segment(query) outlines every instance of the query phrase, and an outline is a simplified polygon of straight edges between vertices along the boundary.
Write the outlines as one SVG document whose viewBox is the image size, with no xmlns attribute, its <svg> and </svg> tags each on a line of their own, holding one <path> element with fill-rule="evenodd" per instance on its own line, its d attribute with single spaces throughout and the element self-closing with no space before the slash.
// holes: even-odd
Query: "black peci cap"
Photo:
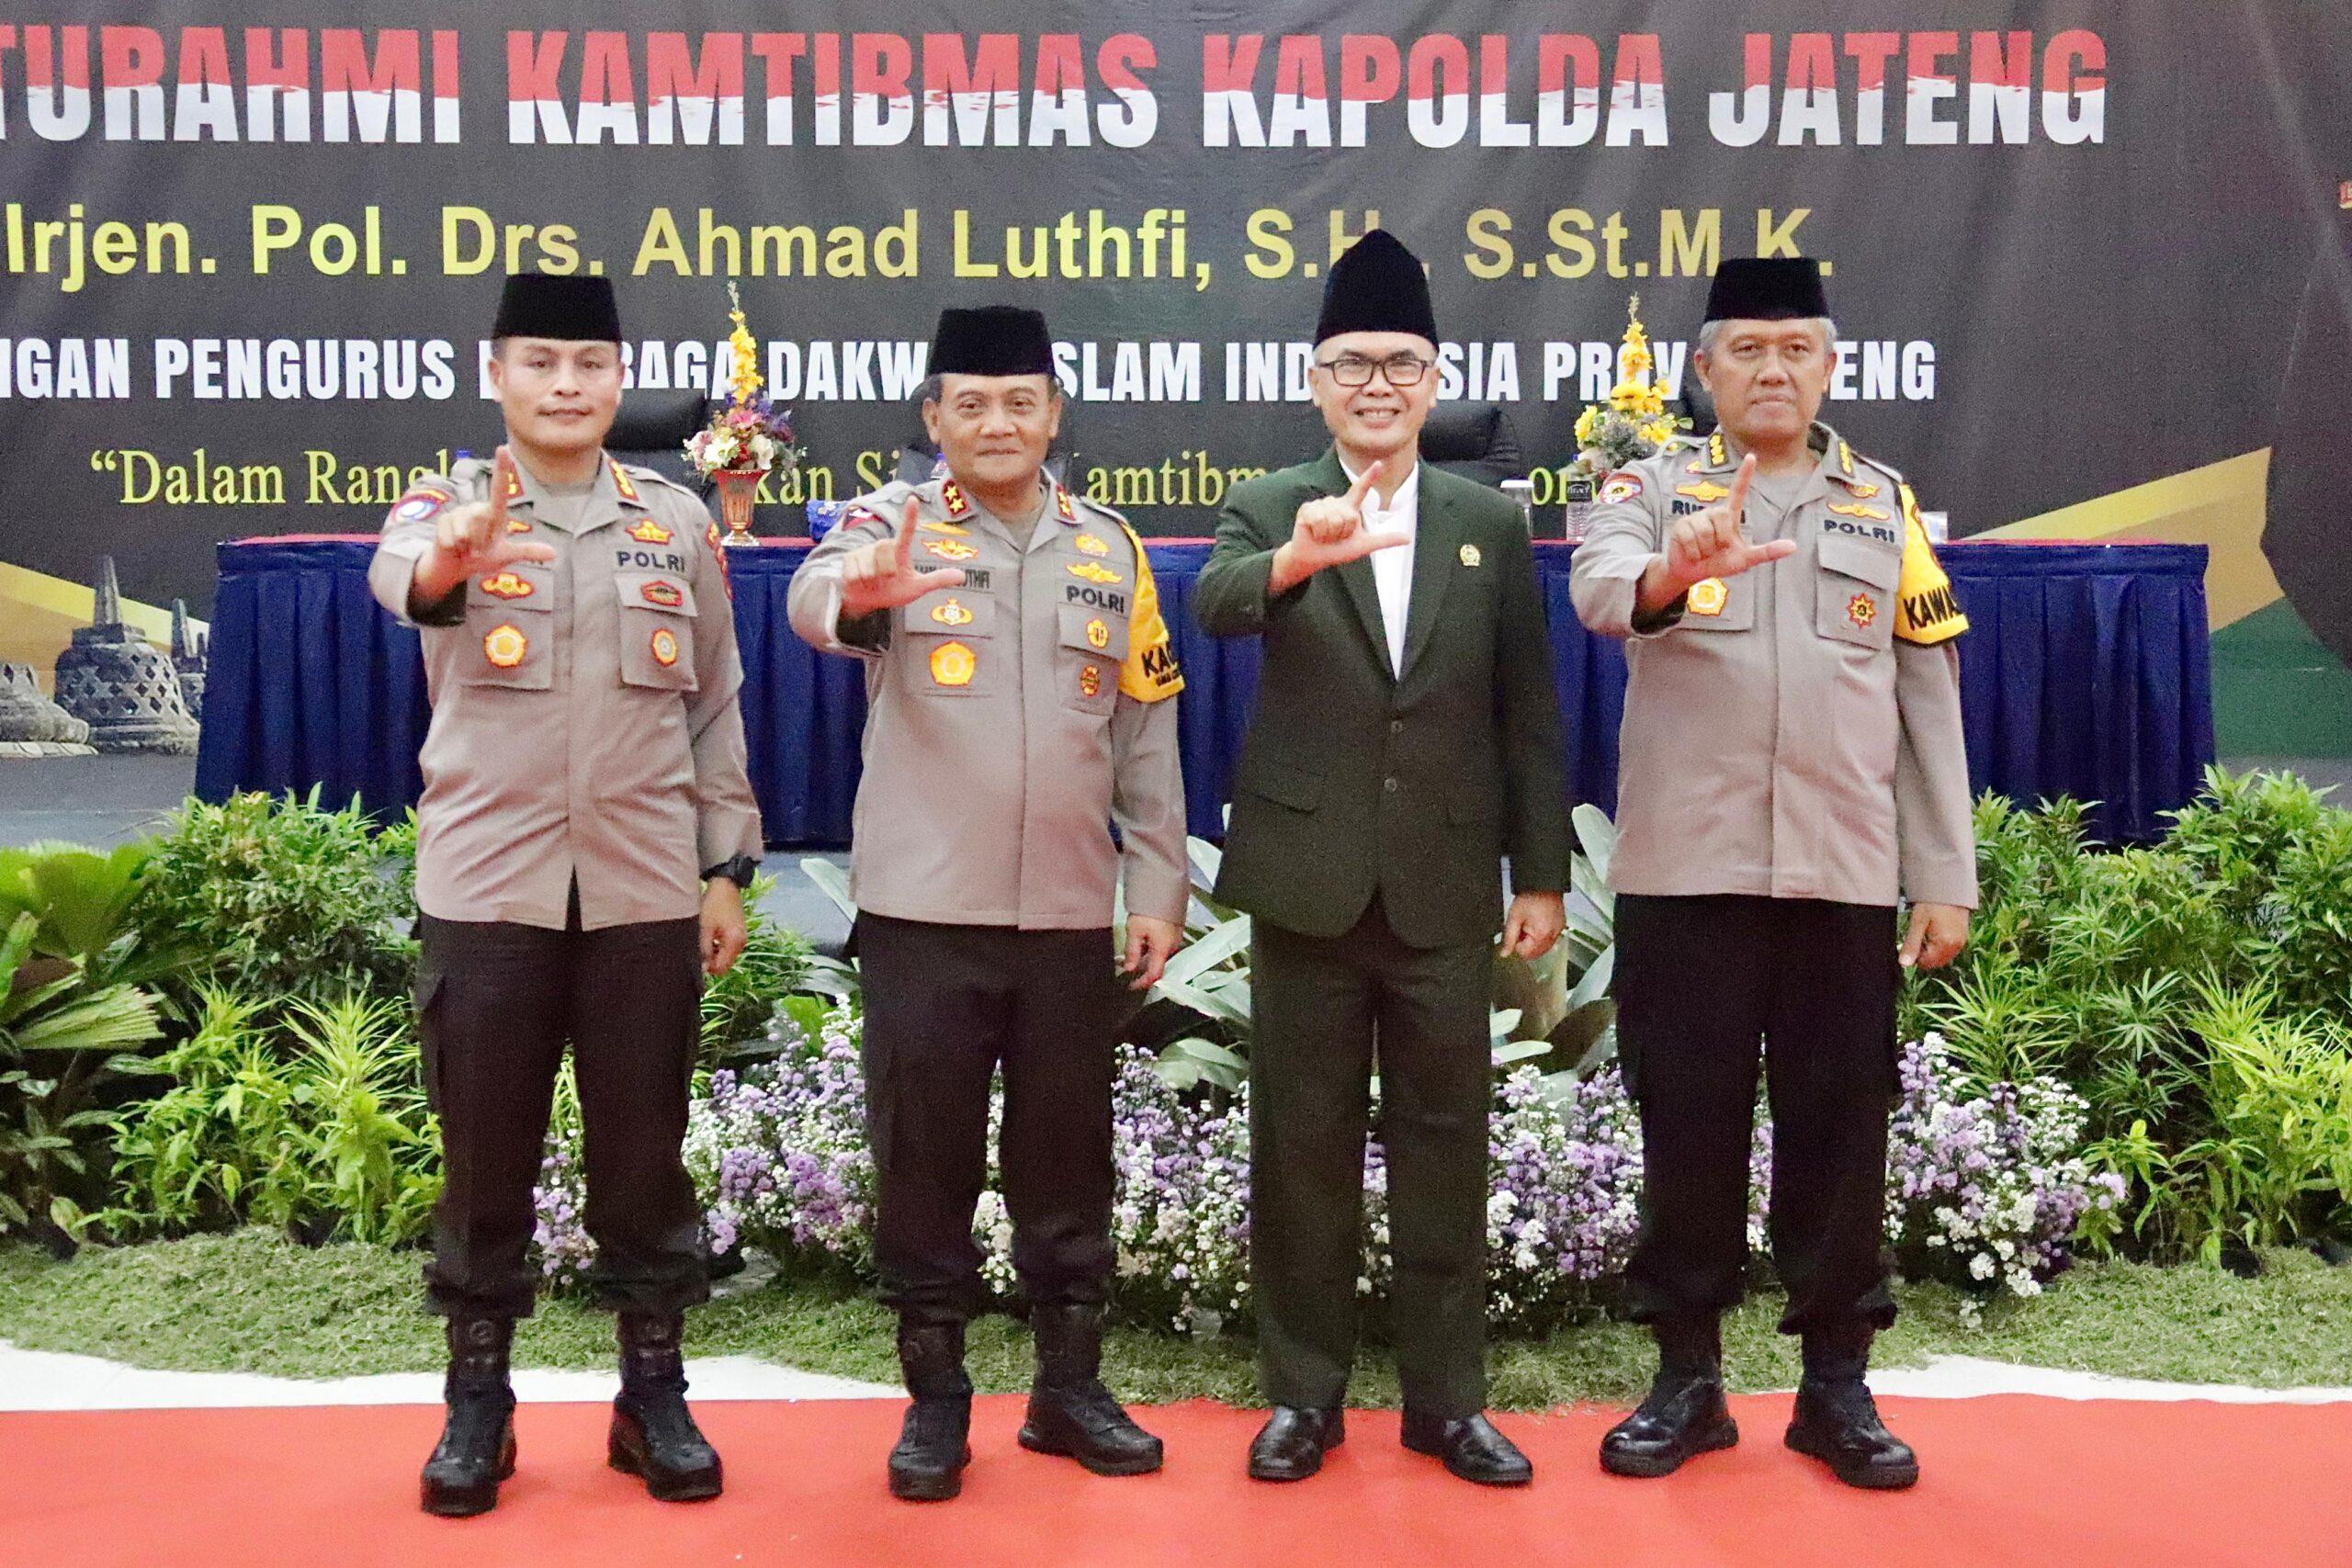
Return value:
<svg viewBox="0 0 2352 1568">
<path fill-rule="evenodd" d="M 1054 376 L 1051 341 L 1045 317 L 1036 310 L 1004 305 L 943 310 L 934 333 L 929 365 L 930 373 L 1005 377 L 1036 374 Z"/>
<path fill-rule="evenodd" d="M 1351 332 L 1410 333 L 1436 344 L 1436 332 L 1427 276 L 1420 260 L 1385 230 L 1374 229 L 1351 247 L 1330 267 L 1314 341 L 1319 344 L 1332 336 Z"/>
<path fill-rule="evenodd" d="M 1722 261 L 1712 283 L 1704 318 L 1705 322 L 1731 319 L 1764 321 L 1822 318 L 1830 316 L 1818 260 L 1811 257 L 1780 257 L 1772 258 L 1734 258 Z"/>
<path fill-rule="evenodd" d="M 493 338 L 527 337 L 557 340 L 620 343 L 623 339 L 612 280 L 600 276 L 528 273 L 511 276 L 505 282 L 492 334 Z"/>
</svg>

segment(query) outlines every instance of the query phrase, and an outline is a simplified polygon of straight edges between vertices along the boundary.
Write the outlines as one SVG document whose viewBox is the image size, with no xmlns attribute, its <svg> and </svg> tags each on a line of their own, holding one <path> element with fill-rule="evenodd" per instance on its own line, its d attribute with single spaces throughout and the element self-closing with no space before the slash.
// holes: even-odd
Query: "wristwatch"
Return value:
<svg viewBox="0 0 2352 1568">
<path fill-rule="evenodd" d="M 746 889 L 751 886 L 759 869 L 759 862 L 752 855 L 742 854 L 707 869 L 701 874 L 704 881 L 723 877 Z"/>
</svg>

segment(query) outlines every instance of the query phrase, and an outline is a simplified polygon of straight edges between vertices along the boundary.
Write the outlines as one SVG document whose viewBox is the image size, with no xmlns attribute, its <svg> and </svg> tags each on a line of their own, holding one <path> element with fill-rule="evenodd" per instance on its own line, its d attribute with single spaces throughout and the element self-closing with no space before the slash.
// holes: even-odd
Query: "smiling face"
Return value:
<svg viewBox="0 0 2352 1568">
<path fill-rule="evenodd" d="M 1775 447 L 1804 437 L 1825 400 L 1835 363 L 1826 324 L 1816 318 L 1770 321 L 1728 320 L 1717 323 L 1711 347 L 1693 355 L 1693 365 L 1714 403 L 1720 425 L 1743 447 Z"/>
<path fill-rule="evenodd" d="M 1413 333 L 1356 332 L 1335 334 L 1317 345 L 1310 393 L 1335 441 L 1359 464 L 1416 449 L 1419 434 L 1437 395 L 1434 344 Z M 1407 354 L 1425 362 L 1419 378 L 1408 386 L 1395 386 L 1385 373 L 1374 372 L 1363 386 L 1345 386 L 1334 366 L 1342 360 L 1388 362 Z"/>
<path fill-rule="evenodd" d="M 922 414 L 927 431 L 953 473 L 967 491 L 1004 492 L 1034 484 L 1058 430 L 1063 405 L 1054 378 L 1042 374 L 1000 377 L 944 374 L 937 399 L 923 403 Z"/>
<path fill-rule="evenodd" d="M 512 337 L 500 340 L 491 364 L 492 389 L 503 411 L 510 441 L 525 450 L 568 457 L 600 448 L 614 422 L 620 398 L 623 376 L 618 344 L 606 342 Z"/>
</svg>

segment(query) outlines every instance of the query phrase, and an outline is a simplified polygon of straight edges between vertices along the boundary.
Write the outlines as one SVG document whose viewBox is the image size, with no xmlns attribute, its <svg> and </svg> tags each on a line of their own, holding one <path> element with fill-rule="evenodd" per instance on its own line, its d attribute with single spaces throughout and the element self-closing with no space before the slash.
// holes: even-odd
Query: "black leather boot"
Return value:
<svg viewBox="0 0 2352 1568">
<path fill-rule="evenodd" d="M 903 1375 L 912 1401 L 904 1417 L 900 1438 L 888 1458 L 889 1490 L 893 1497 L 919 1501 L 949 1500 L 960 1495 L 962 1472 L 971 1461 L 968 1437 L 972 1385 L 964 1367 L 965 1332 L 962 1325 L 913 1325 L 901 1318 L 896 1339 Z"/>
<path fill-rule="evenodd" d="M 1164 1459 L 1161 1440 L 1139 1428 L 1099 1379 L 1103 1315 L 1099 1305 L 1056 1303 L 1034 1306 L 1029 1319 L 1036 1342 L 1037 1370 L 1019 1443 L 1035 1451 L 1073 1458 L 1091 1472 L 1109 1476 L 1136 1475 L 1159 1471 Z"/>
<path fill-rule="evenodd" d="M 444 1388 L 447 1412 L 444 1433 L 421 1474 L 421 1506 L 425 1512 L 442 1517 L 464 1517 L 485 1513 L 496 1506 L 499 1483 L 514 1473 L 516 1451 L 512 1417 L 514 1401 L 508 1379 L 513 1321 L 503 1317 L 465 1315 L 449 1317 L 446 1328 L 450 1359 Z"/>
<path fill-rule="evenodd" d="M 1658 1320 L 1652 1327 L 1660 1348 L 1660 1366 L 1643 1404 L 1604 1435 L 1600 1457 L 1604 1471 L 1627 1477 L 1656 1478 L 1670 1474 L 1696 1454 L 1733 1447 L 1738 1440 L 1737 1427 L 1729 1413 L 1722 1380 L 1719 1319 L 1709 1315 Z"/>
<path fill-rule="evenodd" d="M 622 1313 L 617 1319 L 622 1382 L 608 1437 L 608 1462 L 616 1469 L 642 1478 L 651 1497 L 664 1501 L 695 1501 L 718 1496 L 724 1487 L 720 1458 L 696 1427 L 684 1399 L 686 1385 L 681 1345 L 684 1314 Z"/>
<path fill-rule="evenodd" d="M 1884 1427 L 1864 1380 L 1874 1328 L 1866 1321 L 1804 1333 L 1804 1372 L 1785 1440 L 1789 1448 L 1824 1461 L 1842 1483 L 1862 1489 L 1893 1490 L 1913 1486 L 1919 1476 L 1914 1450 Z"/>
</svg>

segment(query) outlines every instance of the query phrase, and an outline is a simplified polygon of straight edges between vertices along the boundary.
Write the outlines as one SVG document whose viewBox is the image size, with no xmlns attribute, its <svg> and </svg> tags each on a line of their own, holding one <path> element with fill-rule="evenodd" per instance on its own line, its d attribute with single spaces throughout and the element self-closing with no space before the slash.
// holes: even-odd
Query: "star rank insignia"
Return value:
<svg viewBox="0 0 2352 1568">
<path fill-rule="evenodd" d="M 1727 587 L 1721 579 L 1708 579 L 1692 585 L 1688 593 L 1687 607 L 1690 614 L 1708 617 L 1719 616 L 1726 606 L 1728 595 Z"/>
<path fill-rule="evenodd" d="M 941 558 L 958 561 L 975 558 L 979 552 L 976 547 L 956 539 L 925 540 L 924 547 L 927 553 Z"/>
<path fill-rule="evenodd" d="M 610 461 L 610 467 L 618 494 L 625 502 L 639 502 L 639 495 L 632 479 L 616 459 Z M 663 540 L 655 542 L 666 542 L 666 536 Z"/>
<path fill-rule="evenodd" d="M 1076 512 L 1068 491 L 1057 485 L 1055 490 L 1055 495 L 1057 514 L 1063 522 L 1076 522 Z"/>
<path fill-rule="evenodd" d="M 666 668 L 676 664 L 680 651 L 676 636 L 666 627 L 654 631 L 650 640 L 650 650 L 657 662 Z"/>
<path fill-rule="evenodd" d="M 958 484 L 951 479 L 943 484 L 941 491 L 941 501 L 952 516 L 958 517 L 965 515 L 970 509 L 970 504 Z"/>
<path fill-rule="evenodd" d="M 481 587 L 485 593 L 502 600 L 512 600 L 530 597 L 536 591 L 534 583 L 510 570 L 503 570 L 493 575 L 481 580 Z"/>
<path fill-rule="evenodd" d="M 1857 592 L 1849 603 L 1848 609 L 1849 617 L 1857 627 L 1867 629 L 1877 618 L 1877 606 L 1875 601 L 1866 593 Z"/>
<path fill-rule="evenodd" d="M 1102 539 L 1090 534 L 1080 534 L 1073 541 L 1075 547 L 1084 554 L 1097 557 L 1107 556 L 1110 548 Z"/>
<path fill-rule="evenodd" d="M 510 468 L 507 471 L 503 499 L 510 502 L 523 497 L 524 491 L 518 470 Z"/>
<path fill-rule="evenodd" d="M 485 657 L 492 666 L 502 669 L 513 669 L 523 661 L 527 652 L 527 639 L 522 632 L 511 624 L 502 624 L 484 636 L 483 644 Z"/>
<path fill-rule="evenodd" d="M 1125 581 L 1124 575 L 1091 560 L 1069 565 L 1066 570 L 1072 575 L 1098 584 L 1112 584 Z"/>
<path fill-rule="evenodd" d="M 656 545 L 665 545 L 673 541 L 673 533 L 649 517 L 626 530 L 628 536 L 641 543 Z"/>
<path fill-rule="evenodd" d="M 934 683 L 941 686 L 960 688 L 970 684 L 976 673 L 977 660 L 972 649 L 959 641 L 950 641 L 934 649 L 929 659 L 930 672 Z"/>
</svg>

